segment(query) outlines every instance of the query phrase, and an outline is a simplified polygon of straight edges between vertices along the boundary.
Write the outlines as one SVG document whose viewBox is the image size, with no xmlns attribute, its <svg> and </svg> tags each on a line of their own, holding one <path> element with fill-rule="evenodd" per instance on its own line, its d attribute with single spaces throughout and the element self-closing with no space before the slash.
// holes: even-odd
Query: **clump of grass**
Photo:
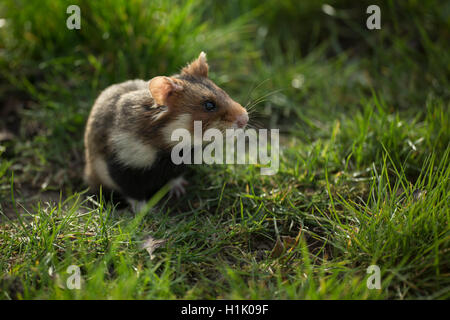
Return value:
<svg viewBox="0 0 450 320">
<path fill-rule="evenodd" d="M 372 173 L 372 182 L 367 200 L 346 199 L 338 194 L 336 200 L 344 208 L 335 214 L 351 214 L 355 223 L 348 225 L 340 224 L 342 231 L 338 237 L 345 251 L 353 260 L 380 265 L 392 275 L 392 290 L 398 292 L 400 298 L 404 298 L 414 292 L 417 297 L 448 297 L 449 293 L 445 271 L 448 267 L 449 221 L 447 200 L 449 196 L 448 181 L 449 170 L 448 159 L 450 148 L 447 148 L 440 161 L 436 161 L 436 154 L 431 154 L 424 163 L 420 176 L 414 184 L 406 178 L 404 167 L 396 167 L 389 153 L 384 153 L 383 166 L 379 172 L 374 166 Z"/>
<path fill-rule="evenodd" d="M 340 140 L 345 151 L 338 156 L 347 158 L 351 156 L 354 160 L 352 164 L 354 168 L 359 169 L 366 167 L 374 163 L 381 164 L 383 161 L 382 156 L 385 149 L 389 152 L 396 166 L 404 165 L 407 176 L 411 178 L 417 177 L 422 170 L 421 166 L 430 153 L 435 152 L 441 157 L 447 149 L 450 138 L 449 133 L 445 129 L 448 125 L 450 118 L 444 110 L 448 108 L 441 100 L 428 101 L 425 110 L 414 115 L 403 115 L 407 112 L 391 112 L 385 102 L 375 96 L 371 102 L 363 103 L 362 111 L 357 111 L 352 118 L 347 118 L 342 126 Z"/>
</svg>

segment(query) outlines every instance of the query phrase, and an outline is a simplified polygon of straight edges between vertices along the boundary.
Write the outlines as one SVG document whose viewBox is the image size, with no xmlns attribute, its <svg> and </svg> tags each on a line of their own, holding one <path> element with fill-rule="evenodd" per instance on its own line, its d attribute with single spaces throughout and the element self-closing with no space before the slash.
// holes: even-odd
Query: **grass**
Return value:
<svg viewBox="0 0 450 320">
<path fill-rule="evenodd" d="M 267 1 L 232 1 L 213 3 L 198 1 L 132 1 L 110 0 L 107 5 L 91 1 L 53 2 L 4 1 L 0 6 L 0 18 L 6 21 L 0 29 L 0 133 L 0 298 L 7 299 L 446 299 L 450 298 L 449 197 L 450 116 L 449 111 L 450 48 L 448 44 L 449 6 L 436 1 L 414 2 L 379 1 L 382 13 L 382 30 L 370 31 L 365 28 L 365 4 L 354 5 L 348 1 L 329 2 L 335 13 L 323 9 L 324 1 Z M 251 103 L 253 125 L 281 130 L 280 172 L 273 176 L 261 176 L 259 166 L 196 166 L 193 170 L 188 194 L 178 202 L 164 198 L 165 189 L 147 205 L 151 212 L 131 213 L 129 209 L 119 210 L 107 200 L 88 197 L 82 180 L 84 124 L 95 97 L 107 85 L 128 79 L 175 73 L 202 50 L 207 51 L 212 79 L 243 104 Z M 78 2 L 82 16 L 82 30 L 66 30 L 66 6 Z M 68 266 L 79 265 L 82 277 L 81 290 L 67 290 Z M 379 265 L 381 272 L 381 290 L 367 289 L 368 266 Z M 143 246 L 149 236 L 167 241 L 153 252 L 153 260 Z"/>
</svg>

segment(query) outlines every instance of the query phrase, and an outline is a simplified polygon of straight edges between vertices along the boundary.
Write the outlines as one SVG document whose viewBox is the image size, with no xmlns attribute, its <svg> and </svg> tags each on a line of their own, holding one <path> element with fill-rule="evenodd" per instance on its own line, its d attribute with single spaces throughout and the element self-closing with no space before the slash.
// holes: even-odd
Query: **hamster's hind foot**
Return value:
<svg viewBox="0 0 450 320">
<path fill-rule="evenodd" d="M 186 193 L 185 185 L 186 186 L 189 184 L 187 180 L 186 180 L 181 176 L 180 176 L 170 181 L 172 182 L 170 182 L 171 189 L 169 193 L 169 197 L 172 197 L 174 194 L 176 198 L 179 198 Z"/>
</svg>

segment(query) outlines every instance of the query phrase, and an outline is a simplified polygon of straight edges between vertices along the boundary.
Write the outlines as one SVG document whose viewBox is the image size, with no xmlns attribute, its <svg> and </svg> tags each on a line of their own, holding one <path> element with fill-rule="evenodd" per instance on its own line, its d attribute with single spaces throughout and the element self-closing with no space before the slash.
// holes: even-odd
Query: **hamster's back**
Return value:
<svg viewBox="0 0 450 320">
<path fill-rule="evenodd" d="M 109 135 L 113 128 L 117 111 L 119 99 L 125 94 L 143 89 L 148 90 L 148 82 L 140 79 L 136 79 L 112 85 L 103 90 L 96 100 L 92 108 L 88 119 L 84 137 L 86 166 L 85 169 L 85 178 L 91 186 L 98 184 L 100 180 L 96 173 L 99 161 L 102 163 L 107 152 Z"/>
</svg>

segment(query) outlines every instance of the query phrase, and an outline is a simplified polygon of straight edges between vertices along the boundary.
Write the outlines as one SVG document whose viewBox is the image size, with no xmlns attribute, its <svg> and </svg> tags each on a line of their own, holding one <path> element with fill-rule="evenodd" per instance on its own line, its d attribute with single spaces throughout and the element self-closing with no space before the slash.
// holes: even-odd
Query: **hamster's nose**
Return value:
<svg viewBox="0 0 450 320">
<path fill-rule="evenodd" d="M 249 117 L 247 112 L 244 113 L 240 115 L 236 118 L 236 123 L 238 127 L 239 128 L 244 128 L 247 124 L 249 120 Z"/>
</svg>

